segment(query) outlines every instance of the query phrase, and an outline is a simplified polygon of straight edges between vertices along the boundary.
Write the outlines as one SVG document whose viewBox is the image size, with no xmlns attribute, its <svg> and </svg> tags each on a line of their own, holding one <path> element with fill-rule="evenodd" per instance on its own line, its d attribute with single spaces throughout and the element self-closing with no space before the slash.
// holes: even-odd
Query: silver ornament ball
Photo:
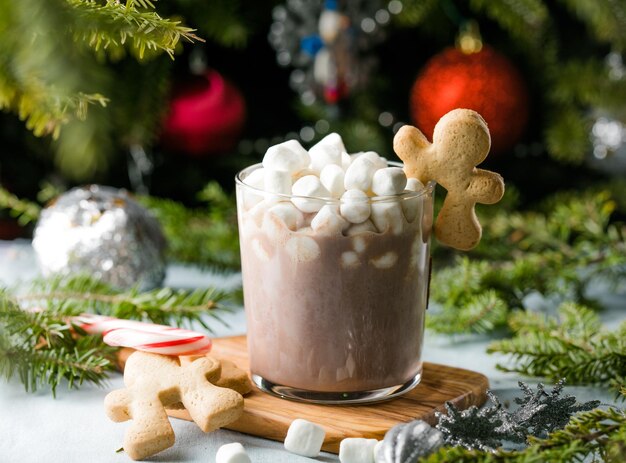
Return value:
<svg viewBox="0 0 626 463">
<path fill-rule="evenodd" d="M 376 463 L 414 463 L 420 458 L 428 455 L 440 448 L 443 444 L 443 434 L 438 430 L 432 427 L 424 421 L 420 420 L 415 420 L 408 423 L 404 423 L 397 425 L 389 430 L 386 434 L 382 442 L 377 448 L 375 458 Z"/>
<path fill-rule="evenodd" d="M 56 274 L 86 274 L 120 289 L 126 289 L 137 286 L 142 290 L 150 289 L 159 286 L 165 277 L 165 255 L 166 241 L 158 221 L 125 191 L 105 186 L 91 185 L 73 189 L 61 195 L 43 209 L 34 232 L 33 245 L 42 271 L 45 276 Z"/>
</svg>

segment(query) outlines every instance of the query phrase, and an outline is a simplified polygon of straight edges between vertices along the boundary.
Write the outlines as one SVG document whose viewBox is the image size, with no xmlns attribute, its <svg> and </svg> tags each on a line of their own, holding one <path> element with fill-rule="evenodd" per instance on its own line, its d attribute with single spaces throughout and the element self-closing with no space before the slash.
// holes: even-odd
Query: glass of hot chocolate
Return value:
<svg viewBox="0 0 626 463">
<path fill-rule="evenodd" d="M 390 163 L 373 152 L 347 154 L 338 134 L 330 134 L 307 152 L 294 140 L 270 148 L 261 164 L 250 166 L 236 176 L 238 217 L 250 367 L 253 381 L 262 390 L 289 399 L 322 403 L 362 403 L 384 400 L 412 390 L 421 380 L 424 319 L 427 306 L 430 265 L 430 237 L 433 220 L 433 184 L 423 185 L 418 180 L 405 178 L 400 164 Z"/>
</svg>

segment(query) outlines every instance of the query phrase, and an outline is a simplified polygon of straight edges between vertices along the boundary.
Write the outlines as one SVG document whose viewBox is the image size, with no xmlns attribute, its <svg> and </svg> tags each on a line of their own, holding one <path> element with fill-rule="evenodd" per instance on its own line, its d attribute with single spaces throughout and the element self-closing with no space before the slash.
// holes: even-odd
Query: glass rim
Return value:
<svg viewBox="0 0 626 463">
<path fill-rule="evenodd" d="M 319 201 L 328 204 L 341 204 L 341 198 L 333 198 L 276 193 L 270 192 L 266 190 L 258 188 L 246 183 L 242 177 L 243 174 L 248 174 L 263 167 L 262 163 L 257 163 L 244 168 L 235 175 L 235 181 L 236 185 L 253 191 L 261 195 L 265 195 L 269 194 L 276 198 L 282 198 L 286 200 L 298 199 Z M 399 194 L 395 195 L 378 196 L 363 198 L 361 202 L 387 202 L 412 199 L 427 195 L 432 196 L 436 185 L 436 181 L 432 180 L 424 184 L 424 188 L 418 191 L 412 191 L 406 190 Z M 398 167 L 403 168 L 404 164 L 393 161 L 387 161 L 389 167 Z M 358 198 L 350 198 L 350 202 L 359 202 Z"/>
</svg>

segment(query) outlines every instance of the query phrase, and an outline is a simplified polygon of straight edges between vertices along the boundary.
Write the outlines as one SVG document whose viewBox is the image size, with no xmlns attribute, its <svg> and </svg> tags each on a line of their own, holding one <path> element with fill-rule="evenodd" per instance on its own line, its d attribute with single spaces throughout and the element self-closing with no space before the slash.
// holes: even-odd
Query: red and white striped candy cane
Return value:
<svg viewBox="0 0 626 463">
<path fill-rule="evenodd" d="M 112 346 L 121 346 L 133 348 L 137 350 L 159 354 L 177 356 L 208 353 L 212 346 L 211 339 L 205 335 L 194 331 L 167 326 L 92 314 L 85 314 L 74 318 L 75 323 L 89 334 L 102 334 L 105 343 Z"/>
</svg>

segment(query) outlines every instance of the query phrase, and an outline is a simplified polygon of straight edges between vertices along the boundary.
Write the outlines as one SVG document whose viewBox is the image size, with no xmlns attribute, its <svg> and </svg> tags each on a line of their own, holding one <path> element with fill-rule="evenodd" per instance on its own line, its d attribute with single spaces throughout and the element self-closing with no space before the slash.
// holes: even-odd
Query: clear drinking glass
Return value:
<svg viewBox="0 0 626 463">
<path fill-rule="evenodd" d="M 327 226 L 311 228 L 310 223 L 316 212 L 307 212 L 295 218 L 287 213 L 293 204 L 308 211 L 328 206 L 336 212 L 342 204 L 340 200 L 273 194 L 246 184 L 246 178 L 263 166 L 258 164 L 242 170 L 236 177 L 236 188 L 249 356 L 252 379 L 261 390 L 286 398 L 319 403 L 361 403 L 383 400 L 409 391 L 420 382 L 422 370 L 422 348 L 430 272 L 430 237 L 433 220 L 433 184 L 429 184 L 421 191 L 368 199 L 361 205 L 372 209 L 372 221 L 340 231 Z"/>
</svg>

